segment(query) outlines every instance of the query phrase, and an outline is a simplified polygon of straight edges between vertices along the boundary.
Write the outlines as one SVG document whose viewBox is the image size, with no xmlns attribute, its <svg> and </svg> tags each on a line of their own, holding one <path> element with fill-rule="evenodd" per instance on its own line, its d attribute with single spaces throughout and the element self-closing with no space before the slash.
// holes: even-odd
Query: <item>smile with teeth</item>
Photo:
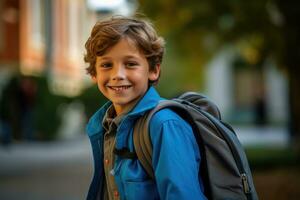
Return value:
<svg viewBox="0 0 300 200">
<path fill-rule="evenodd" d="M 109 86 L 107 87 L 115 91 L 122 91 L 127 89 L 131 87 L 132 86 L 128 86 L 127 85 L 123 86 Z"/>
</svg>

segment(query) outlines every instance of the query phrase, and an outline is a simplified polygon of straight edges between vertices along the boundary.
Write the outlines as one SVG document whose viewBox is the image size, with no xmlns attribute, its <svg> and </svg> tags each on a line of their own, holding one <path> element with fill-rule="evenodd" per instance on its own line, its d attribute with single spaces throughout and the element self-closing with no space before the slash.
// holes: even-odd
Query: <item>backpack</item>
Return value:
<svg viewBox="0 0 300 200">
<path fill-rule="evenodd" d="M 148 128 L 152 116 L 160 110 L 168 108 L 175 112 L 190 124 L 192 128 L 201 153 L 201 163 L 199 173 L 203 181 L 204 187 L 204 193 L 208 199 L 244 200 L 254 200 L 258 199 L 246 155 L 232 127 L 221 121 L 220 112 L 216 105 L 205 96 L 194 92 L 187 92 L 179 97 L 171 100 L 163 100 L 152 110 L 136 121 L 134 128 L 133 137 L 135 152 L 141 164 L 150 177 L 154 179 L 154 174 L 152 166 L 152 146 Z"/>
</svg>

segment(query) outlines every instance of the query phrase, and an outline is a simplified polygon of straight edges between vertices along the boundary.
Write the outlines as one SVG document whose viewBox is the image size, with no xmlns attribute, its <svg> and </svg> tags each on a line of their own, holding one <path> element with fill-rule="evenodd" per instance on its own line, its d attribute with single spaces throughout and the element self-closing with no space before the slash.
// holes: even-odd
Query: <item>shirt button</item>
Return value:
<svg viewBox="0 0 300 200">
<path fill-rule="evenodd" d="M 114 196 L 117 197 L 119 196 L 119 192 L 115 190 L 114 192 Z"/>
<path fill-rule="evenodd" d="M 107 166 L 109 163 L 109 159 L 105 159 L 105 161 L 104 161 Z"/>
</svg>

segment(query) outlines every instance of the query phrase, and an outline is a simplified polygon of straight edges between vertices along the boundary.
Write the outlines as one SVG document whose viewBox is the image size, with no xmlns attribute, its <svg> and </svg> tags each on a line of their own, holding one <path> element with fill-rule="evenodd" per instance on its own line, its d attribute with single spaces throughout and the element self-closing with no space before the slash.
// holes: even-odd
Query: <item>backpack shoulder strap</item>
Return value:
<svg viewBox="0 0 300 200">
<path fill-rule="evenodd" d="M 133 132 L 133 139 L 135 151 L 139 161 L 149 176 L 153 179 L 154 179 L 154 174 L 152 166 L 152 145 L 149 133 L 148 126 L 151 116 L 148 115 L 151 113 L 146 113 L 146 114 L 138 119 L 135 124 Z"/>
<path fill-rule="evenodd" d="M 149 127 L 150 121 L 153 115 L 157 112 L 161 110 L 166 108 L 170 108 L 171 109 L 177 113 L 179 112 L 183 114 L 183 115 L 187 112 L 182 104 L 173 100 L 163 100 L 153 109 L 145 114 L 145 115 L 139 118 L 135 123 L 133 133 L 133 141 L 136 154 L 141 164 L 149 176 L 153 179 L 155 178 L 153 169 L 152 164 L 152 144 L 149 132 Z"/>
</svg>

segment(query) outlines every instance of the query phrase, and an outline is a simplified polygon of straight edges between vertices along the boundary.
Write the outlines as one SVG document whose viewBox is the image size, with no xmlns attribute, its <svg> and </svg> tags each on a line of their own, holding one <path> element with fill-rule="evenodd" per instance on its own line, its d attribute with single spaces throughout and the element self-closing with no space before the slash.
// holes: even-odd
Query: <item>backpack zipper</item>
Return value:
<svg viewBox="0 0 300 200">
<path fill-rule="evenodd" d="M 242 173 L 241 175 L 243 187 L 245 193 L 248 194 L 250 193 L 250 189 L 247 176 L 245 173 Z"/>
</svg>

